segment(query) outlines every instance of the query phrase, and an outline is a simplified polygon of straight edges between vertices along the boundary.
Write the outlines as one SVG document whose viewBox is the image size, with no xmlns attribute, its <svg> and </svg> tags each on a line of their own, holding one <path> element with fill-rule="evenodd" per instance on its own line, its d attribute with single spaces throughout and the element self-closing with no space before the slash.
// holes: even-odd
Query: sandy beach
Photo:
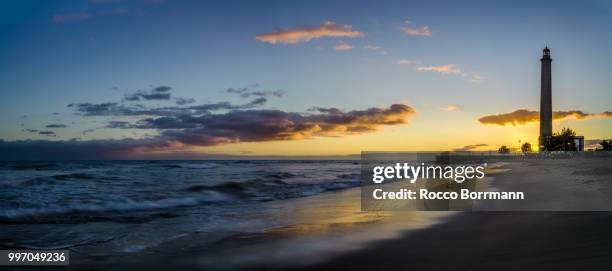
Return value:
<svg viewBox="0 0 612 271">
<path fill-rule="evenodd" d="M 565 212 L 561 213 L 549 212 L 511 212 L 505 213 L 478 212 L 474 213 L 463 213 L 451 222 L 409 233 L 400 238 L 372 243 L 366 249 L 339 257 L 327 262 L 306 268 L 345 270 L 400 269 L 423 270 L 455 270 L 459 269 L 482 270 L 575 270 L 583 268 L 590 270 L 609 270 L 612 259 L 612 235 L 609 230 L 609 226 L 612 221 L 612 214 L 608 212 Z"/>
<path fill-rule="evenodd" d="M 517 211 L 507 212 L 480 211 L 459 213 L 447 222 L 423 229 L 407 232 L 402 237 L 391 240 L 373 242 L 365 249 L 344 255 L 318 265 L 311 265 L 306 268 L 346 270 L 399 269 L 426 270 L 454 270 L 459 269 L 482 270 L 573 270 L 585 268 L 589 270 L 609 270 L 612 259 L 612 235 L 609 229 L 612 222 L 612 214 L 608 211 Z M 609 159 L 581 159 L 566 160 L 531 160 L 507 163 L 505 167 L 511 170 L 497 176 L 493 184 L 500 189 L 522 189 L 528 192 L 545 191 L 559 195 L 559 199 L 571 194 L 578 194 L 581 200 L 568 205 L 556 205 L 556 208 L 594 208 L 598 210 L 609 210 L 612 173 Z M 532 203 L 542 205 L 530 207 L 536 209 L 545 209 L 555 205 L 533 199 Z M 560 184 L 542 189 L 536 185 L 540 182 L 554 181 Z M 497 208 L 501 206 L 480 206 L 484 208 Z"/>
</svg>

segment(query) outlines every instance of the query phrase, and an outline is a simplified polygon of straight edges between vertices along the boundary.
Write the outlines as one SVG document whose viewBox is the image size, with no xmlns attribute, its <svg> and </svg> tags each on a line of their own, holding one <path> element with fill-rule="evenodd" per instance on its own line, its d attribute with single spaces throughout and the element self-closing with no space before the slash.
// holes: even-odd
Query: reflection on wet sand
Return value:
<svg viewBox="0 0 612 271">
<path fill-rule="evenodd" d="M 265 208 L 284 209 L 284 219 L 291 220 L 290 225 L 279 227 L 258 233 L 236 235 L 221 241 L 215 249 L 208 250 L 198 256 L 197 265 L 215 267 L 220 264 L 224 267 L 251 267 L 255 266 L 264 267 L 280 267 L 290 265 L 310 264 L 322 261 L 336 255 L 361 248 L 370 242 L 397 237 L 401 233 L 411 230 L 421 229 L 442 222 L 454 212 L 362 212 L 360 206 L 360 192 L 358 188 L 348 190 L 295 200 L 290 202 L 275 202 L 268 204 Z M 218 262 L 220 258 L 228 260 L 222 263 Z"/>
</svg>

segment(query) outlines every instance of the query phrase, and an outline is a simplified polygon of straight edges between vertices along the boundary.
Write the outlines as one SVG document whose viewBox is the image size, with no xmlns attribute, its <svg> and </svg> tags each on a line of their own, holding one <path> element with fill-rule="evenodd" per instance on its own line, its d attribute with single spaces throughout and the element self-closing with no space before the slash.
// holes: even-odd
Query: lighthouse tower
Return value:
<svg viewBox="0 0 612 271">
<path fill-rule="evenodd" d="M 551 64 L 552 60 L 550 55 L 550 51 L 547 46 L 543 51 L 543 55 L 541 59 L 541 88 L 540 111 L 540 129 L 539 144 L 540 150 L 547 150 L 548 142 L 552 136 L 552 95 L 551 72 Z"/>
</svg>

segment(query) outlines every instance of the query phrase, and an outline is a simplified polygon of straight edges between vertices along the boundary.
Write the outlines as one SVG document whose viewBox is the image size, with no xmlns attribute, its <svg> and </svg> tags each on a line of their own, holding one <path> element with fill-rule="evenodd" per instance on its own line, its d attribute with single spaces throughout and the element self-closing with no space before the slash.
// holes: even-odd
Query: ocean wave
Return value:
<svg viewBox="0 0 612 271">
<path fill-rule="evenodd" d="M 23 164 L 20 163 L 16 164 L 10 164 L 6 167 L 12 170 L 48 170 L 58 168 L 58 164 L 48 163 L 29 163 Z"/>
<path fill-rule="evenodd" d="M 302 197 L 359 186 L 358 168 L 346 163 L 321 163 L 286 161 L 273 162 L 269 161 L 217 161 L 213 162 L 195 161 L 142 161 L 116 162 L 75 162 L 55 163 L 55 164 L 39 162 L 33 163 L 6 163 L 1 165 L 5 168 L 16 165 L 46 167 L 56 164 L 57 168 L 47 172 L 12 170 L 8 171 L 0 177 L 0 222 L 24 221 L 24 223 L 44 221 L 54 222 L 65 217 L 63 221 L 79 223 L 94 219 L 133 222 L 137 222 L 159 212 L 175 213 L 174 208 L 188 206 L 209 205 L 214 209 L 217 203 L 233 205 L 253 201 L 271 201 Z M 220 169 L 205 170 L 216 167 Z"/>
<path fill-rule="evenodd" d="M 288 172 L 274 172 L 272 173 L 268 173 L 265 175 L 264 176 L 265 178 L 282 179 L 286 179 L 296 177 L 300 175 Z"/>
<path fill-rule="evenodd" d="M 92 174 L 82 173 L 71 173 L 69 174 L 60 174 L 52 176 L 54 179 L 59 180 L 65 180 L 74 179 L 87 180 L 94 179 L 97 177 L 96 176 Z"/>
<path fill-rule="evenodd" d="M 179 169 L 211 169 L 219 167 L 223 165 L 216 163 L 155 163 L 154 166 L 157 167 L 173 169 L 175 168 Z"/>
<path fill-rule="evenodd" d="M 125 212 L 157 210 L 222 202 L 253 201 L 270 201 L 309 196 L 329 191 L 333 191 L 359 186 L 359 180 L 355 174 L 341 174 L 329 180 L 314 180 L 310 178 L 293 178 L 300 175 L 286 172 L 269 172 L 261 177 L 245 181 L 229 181 L 212 184 L 194 184 L 181 188 L 169 190 L 162 193 L 160 188 L 149 186 L 145 189 L 155 192 L 156 197 L 162 198 L 157 200 L 143 199 L 134 199 L 146 196 L 133 194 L 117 195 L 112 192 L 120 183 L 112 183 L 80 182 L 79 180 L 96 180 L 100 178 L 96 175 L 83 173 L 61 174 L 49 176 L 32 178 L 12 186 L 6 185 L 4 210 L 0 210 L 0 222 L 21 219 L 39 221 L 38 219 L 53 220 L 62 215 L 69 215 L 75 217 L 74 221 L 89 220 L 97 218 L 117 217 L 117 212 Z M 26 197 L 8 193 L 25 187 L 39 191 L 29 193 Z M 97 187 L 101 194 L 95 195 L 95 202 L 91 201 L 91 187 Z M 73 193 L 82 193 L 80 197 L 72 197 Z M 114 213 L 107 216 L 103 213 Z M 106 197 L 103 193 L 111 193 Z M 167 184 L 159 183 L 160 187 Z"/>
<path fill-rule="evenodd" d="M 109 202 L 98 204 L 90 204 L 84 203 L 67 206 L 49 206 L 37 208 L 17 208 L 5 210 L 0 210 L 0 222 L 14 222 L 14 220 L 26 220 L 36 218 L 46 218 L 55 219 L 61 215 L 82 215 L 118 212 L 145 211 L 164 209 L 179 207 L 191 206 L 209 203 L 221 202 L 230 199 L 230 196 L 209 190 L 205 195 L 201 195 L 197 197 L 169 198 L 157 200 L 125 200 L 121 202 Z"/>
<path fill-rule="evenodd" d="M 193 185 L 187 188 L 186 191 L 198 193 L 205 191 L 214 191 L 236 196 L 243 199 L 249 199 L 266 201 L 271 200 L 279 200 L 307 196 L 329 191 L 334 191 L 354 187 L 359 185 L 359 180 L 355 178 L 345 178 L 318 182 L 314 183 L 310 182 L 294 182 L 290 183 L 279 179 L 255 179 L 243 182 L 229 181 L 214 185 Z"/>
<path fill-rule="evenodd" d="M 80 180 L 95 180 L 100 178 L 94 174 L 84 173 L 69 173 L 67 174 L 58 174 L 50 176 L 44 176 L 36 177 L 21 181 L 22 180 L 15 180 L 22 186 L 28 187 L 32 186 L 45 185 L 60 183 L 56 181 Z"/>
<path fill-rule="evenodd" d="M 337 176 L 338 178 L 343 179 L 359 179 L 360 175 L 359 173 L 345 173 Z"/>
</svg>

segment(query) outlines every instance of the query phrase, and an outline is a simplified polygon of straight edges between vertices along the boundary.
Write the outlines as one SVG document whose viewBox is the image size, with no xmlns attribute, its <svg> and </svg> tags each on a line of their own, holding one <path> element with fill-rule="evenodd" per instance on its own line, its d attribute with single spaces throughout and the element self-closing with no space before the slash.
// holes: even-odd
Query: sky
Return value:
<svg viewBox="0 0 612 271">
<path fill-rule="evenodd" d="M 1 1 L 0 8 L 0 75 L 2 102 L 0 109 L 0 159 L 97 159 L 200 158 L 220 156 L 295 155 L 345 155 L 368 151 L 488 150 L 504 145 L 517 148 L 520 142 L 537 142 L 541 52 L 545 45 L 551 49 L 552 60 L 554 131 L 568 126 L 589 140 L 612 138 L 612 77 L 612 62 L 607 54 L 612 44 L 612 3 L 605 1 L 233 1 L 85 0 L 81 1 Z"/>
</svg>

